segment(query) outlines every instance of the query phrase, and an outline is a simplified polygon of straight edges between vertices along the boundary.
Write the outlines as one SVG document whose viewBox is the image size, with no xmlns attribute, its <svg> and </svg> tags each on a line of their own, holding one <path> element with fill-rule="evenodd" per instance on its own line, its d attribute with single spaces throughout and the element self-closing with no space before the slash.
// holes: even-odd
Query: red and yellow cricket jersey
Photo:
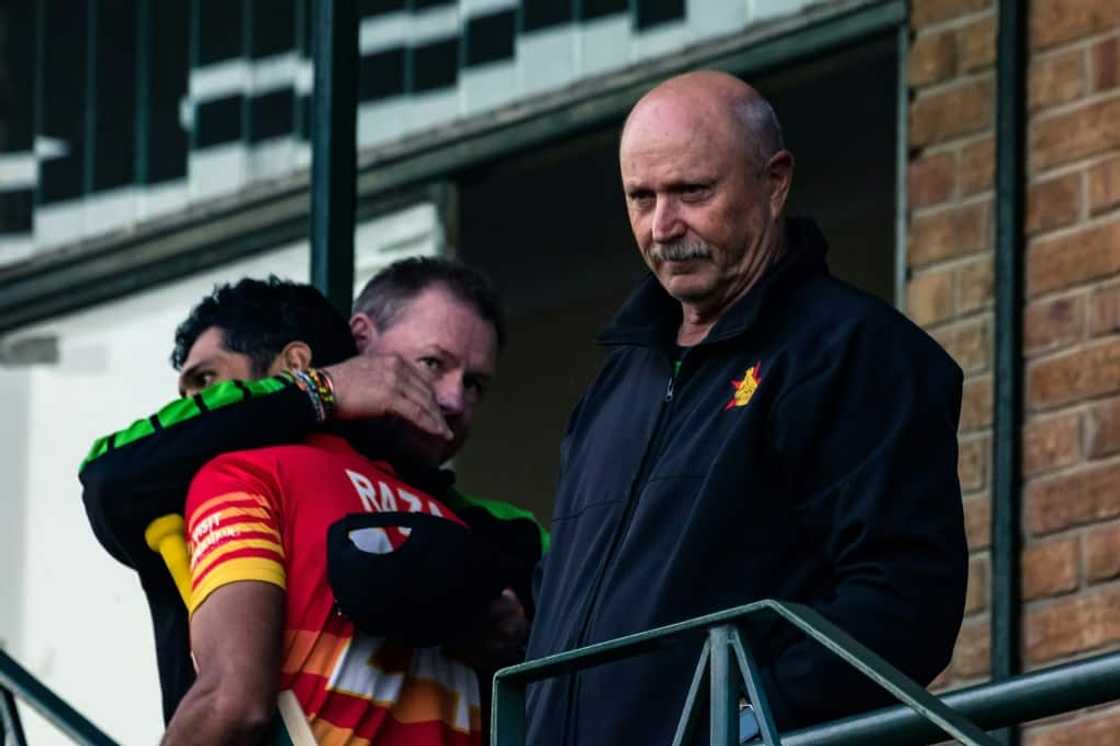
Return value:
<svg viewBox="0 0 1120 746">
<path fill-rule="evenodd" d="M 319 744 L 375 744 L 379 746 L 457 746 L 480 743 L 479 687 L 476 674 L 466 665 L 445 656 L 439 648 L 412 649 L 357 632 L 352 623 L 334 611 L 334 598 L 327 579 L 327 527 L 350 512 L 422 511 L 460 522 L 452 511 L 429 496 L 401 482 L 389 464 L 365 459 L 338 436 L 314 435 L 302 444 L 231 453 L 218 457 L 199 472 L 190 489 L 186 507 L 192 578 L 191 613 L 215 590 L 229 583 L 249 580 L 275 584 L 286 590 L 286 618 L 279 689 L 294 691 Z M 397 548 L 407 537 L 392 527 L 380 538 Z"/>
</svg>

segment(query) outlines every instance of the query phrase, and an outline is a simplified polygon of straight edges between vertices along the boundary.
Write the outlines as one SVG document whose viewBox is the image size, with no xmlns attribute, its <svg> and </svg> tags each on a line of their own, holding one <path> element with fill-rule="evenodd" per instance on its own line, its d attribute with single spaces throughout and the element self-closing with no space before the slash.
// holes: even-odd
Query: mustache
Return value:
<svg viewBox="0 0 1120 746">
<path fill-rule="evenodd" d="M 657 261 L 683 261 L 695 259 L 707 259 L 712 257 L 712 250 L 710 246 L 700 239 L 686 237 L 666 243 L 653 243 L 650 249 L 650 256 Z"/>
</svg>

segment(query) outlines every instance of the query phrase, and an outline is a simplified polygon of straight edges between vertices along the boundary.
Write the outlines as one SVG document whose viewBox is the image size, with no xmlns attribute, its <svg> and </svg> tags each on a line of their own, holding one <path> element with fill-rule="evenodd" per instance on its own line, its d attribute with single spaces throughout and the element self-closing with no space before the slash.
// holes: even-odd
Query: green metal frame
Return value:
<svg viewBox="0 0 1120 746">
<path fill-rule="evenodd" d="M 85 746 L 117 746 L 115 742 L 0 649 L 0 692 L 2 697 L 4 728 L 14 734 L 17 744 L 26 742 L 15 704 L 14 695 L 28 703 L 43 717 L 68 736 L 76 743 Z"/>
<path fill-rule="evenodd" d="M 134 180 L 138 185 L 148 185 L 150 164 L 148 159 L 152 77 L 151 75 L 152 43 L 152 0 L 136 0 L 136 105 L 134 115 L 135 126 L 134 165 Z"/>
<path fill-rule="evenodd" d="M 35 46 L 34 83 L 35 89 L 34 98 L 35 134 L 45 129 L 45 65 L 46 41 L 45 23 L 46 17 L 45 0 L 35 0 Z M 36 208 L 42 203 L 41 181 L 37 180 L 34 201 Z M 32 146 L 32 154 L 36 153 L 37 134 L 33 137 Z"/>
<path fill-rule="evenodd" d="M 312 103 L 311 246 L 311 281 L 342 313 L 349 315 L 353 296 L 354 274 L 354 236 L 356 195 L 355 172 L 357 157 L 356 139 L 358 24 L 354 0 L 313 0 L 313 26 L 314 86 Z"/>
<path fill-rule="evenodd" d="M 907 0 L 836 0 L 811 6 L 804 13 L 634 67 L 551 94 L 480 115 L 448 127 L 364 152 L 358 166 L 358 211 L 396 197 L 400 191 L 450 178 L 463 170 L 537 146 L 571 137 L 619 119 L 652 83 L 686 69 L 702 67 L 721 69 L 740 75 L 757 75 L 804 58 L 825 54 L 906 26 Z M 233 202 L 223 200 L 143 227 L 131 234 L 83 242 L 0 269 L 0 333 L 46 318 L 132 293 L 307 236 L 311 191 L 308 173 L 270 186 L 261 185 Z M 197 40 L 197 17 L 191 17 Z M 192 44 L 192 61 L 198 52 Z"/>
<path fill-rule="evenodd" d="M 251 4 L 251 0 L 240 0 L 242 24 L 241 55 L 247 65 L 252 63 L 252 43 L 254 32 L 254 21 Z M 241 122 L 241 143 L 251 153 L 251 133 L 253 128 L 252 113 L 252 97 L 250 92 L 246 91 L 242 97 L 240 114 Z M 237 0 L 224 0 L 228 2 L 237 2 Z"/>
<path fill-rule="evenodd" d="M 310 36 L 308 32 L 308 25 L 312 22 L 310 16 L 310 4 L 304 0 L 300 0 L 294 4 L 293 28 L 294 48 L 296 55 L 311 58 L 314 51 L 306 46 Z M 292 136 L 298 141 L 305 130 L 310 133 L 310 113 L 305 111 L 302 101 L 302 96 L 297 92 L 293 99 L 293 120 L 294 126 Z"/>
<path fill-rule="evenodd" d="M 94 194 L 96 161 L 97 109 L 99 89 L 97 85 L 98 63 L 98 29 L 100 18 L 100 0 L 86 0 L 87 12 L 85 77 L 86 75 L 85 93 L 87 100 L 84 113 L 83 176 L 83 194 L 87 196 Z"/>
<path fill-rule="evenodd" d="M 0 685 L 0 742 L 9 746 L 25 746 L 26 738 L 19 715 L 15 699 L 11 691 Z"/>
<path fill-rule="evenodd" d="M 952 692 L 943 696 L 944 703 L 984 728 L 992 729 L 1066 713 L 1120 699 L 1120 651 L 1035 671 L 1008 679 Z M 797 731 L 783 736 L 782 746 L 863 746 L 867 744 L 931 743 L 942 740 L 938 730 L 920 718 L 907 707 L 898 706 Z"/>
<path fill-rule="evenodd" d="M 189 68 L 191 72 L 201 66 L 201 3 L 193 0 L 189 5 L 188 31 L 189 35 L 188 54 Z M 197 135 L 198 127 L 191 126 L 188 133 L 188 163 L 190 155 L 197 149 L 198 141 Z M 188 78 L 188 95 L 189 93 L 189 76 Z"/>
<path fill-rule="evenodd" d="M 1026 4 L 1016 0 L 1002 0 L 999 4 L 996 121 L 995 345 L 991 554 L 992 568 L 991 650 L 993 680 L 1004 680 L 1020 672 L 1021 628 L 1021 449 L 1023 368 L 1022 343 L 1025 170 L 1026 65 Z M 1012 746 L 1020 739 L 1013 728 L 999 734 L 1002 743 Z"/>
<path fill-rule="evenodd" d="M 905 314 L 907 301 L 909 205 L 908 182 L 909 148 L 909 96 L 908 59 L 910 43 L 909 22 L 900 24 L 896 32 L 898 63 L 897 77 L 896 144 L 895 273 L 895 306 Z"/>
<path fill-rule="evenodd" d="M 741 638 L 736 625 L 752 617 L 777 617 L 789 623 L 864 674 L 924 719 L 967 746 L 994 746 L 998 743 L 973 724 L 818 613 L 804 605 L 766 600 L 536 660 L 497 672 L 494 681 L 491 746 L 523 746 L 525 742 L 525 694 L 528 683 L 631 657 L 707 632 L 707 636 L 678 725 L 674 745 L 685 743 L 694 725 L 693 718 L 705 669 L 710 672 L 710 743 L 714 746 L 732 746 L 738 742 L 737 704 L 741 690 L 750 693 L 764 743 L 768 746 L 782 745 L 748 644 Z M 739 670 L 733 671 L 732 655 Z"/>
</svg>

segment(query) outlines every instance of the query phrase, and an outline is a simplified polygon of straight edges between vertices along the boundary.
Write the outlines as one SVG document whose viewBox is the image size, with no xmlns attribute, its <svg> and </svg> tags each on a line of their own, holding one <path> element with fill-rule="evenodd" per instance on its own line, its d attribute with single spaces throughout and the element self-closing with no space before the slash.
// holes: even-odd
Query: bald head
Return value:
<svg viewBox="0 0 1120 746">
<path fill-rule="evenodd" d="M 703 70 L 686 73 L 666 80 L 645 94 L 631 111 L 623 128 L 623 144 L 632 127 L 646 129 L 650 126 L 685 126 L 706 137 L 718 137 L 726 152 L 745 155 L 757 169 L 766 164 L 772 156 L 784 148 L 781 128 L 773 109 L 767 100 L 752 87 L 736 77 L 719 71 Z"/>
<path fill-rule="evenodd" d="M 682 303 L 683 319 L 677 343 L 694 345 L 729 306 L 742 296 L 783 251 L 782 216 L 792 179 L 793 158 L 782 146 L 780 129 L 771 107 L 756 90 L 728 74 L 705 70 L 669 79 L 645 95 L 635 106 L 624 125 L 618 158 L 631 228 L 644 260 L 670 295 Z"/>
</svg>

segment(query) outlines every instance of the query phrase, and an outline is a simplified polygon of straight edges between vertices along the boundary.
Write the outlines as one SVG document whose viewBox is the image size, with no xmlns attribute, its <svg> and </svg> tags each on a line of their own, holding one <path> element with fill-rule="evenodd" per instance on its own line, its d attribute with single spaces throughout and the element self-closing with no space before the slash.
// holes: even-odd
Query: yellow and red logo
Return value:
<svg viewBox="0 0 1120 746">
<path fill-rule="evenodd" d="M 740 380 L 731 380 L 731 386 L 735 389 L 732 397 L 725 407 L 725 411 L 737 407 L 744 407 L 749 403 L 757 388 L 762 382 L 760 375 L 760 362 L 756 362 L 754 366 L 748 369 Z"/>
</svg>

